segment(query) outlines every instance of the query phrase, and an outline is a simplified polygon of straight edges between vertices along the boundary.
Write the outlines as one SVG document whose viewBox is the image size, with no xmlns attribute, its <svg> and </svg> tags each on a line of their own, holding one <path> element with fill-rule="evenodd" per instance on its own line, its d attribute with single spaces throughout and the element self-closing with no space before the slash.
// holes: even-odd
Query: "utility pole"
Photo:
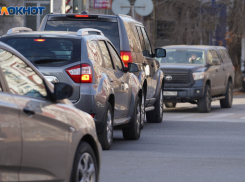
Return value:
<svg viewBox="0 0 245 182">
<path fill-rule="evenodd" d="M 50 13 L 53 13 L 53 5 L 54 1 L 52 0 L 50 0 Z"/>
</svg>

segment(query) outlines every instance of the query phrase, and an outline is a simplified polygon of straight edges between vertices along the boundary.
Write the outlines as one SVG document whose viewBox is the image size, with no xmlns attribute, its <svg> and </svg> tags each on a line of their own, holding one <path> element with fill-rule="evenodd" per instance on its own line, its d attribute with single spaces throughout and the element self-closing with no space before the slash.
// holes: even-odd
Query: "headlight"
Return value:
<svg viewBox="0 0 245 182">
<path fill-rule="evenodd" d="M 204 78 L 204 72 L 195 72 L 197 73 L 193 73 L 193 79 L 195 80 L 199 80 Z"/>
</svg>

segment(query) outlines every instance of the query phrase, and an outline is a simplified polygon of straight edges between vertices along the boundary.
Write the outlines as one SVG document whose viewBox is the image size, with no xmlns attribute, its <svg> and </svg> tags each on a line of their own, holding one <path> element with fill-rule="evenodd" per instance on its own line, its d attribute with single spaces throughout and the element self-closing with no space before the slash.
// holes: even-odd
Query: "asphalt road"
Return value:
<svg viewBox="0 0 245 182">
<path fill-rule="evenodd" d="M 102 164 L 101 169 L 100 182 L 245 182 L 245 96 L 235 96 L 232 109 L 221 109 L 218 101 L 212 102 L 212 109 L 211 113 L 205 114 L 198 113 L 195 105 L 187 104 L 177 104 L 177 108 L 173 109 L 165 109 L 164 118 L 161 124 L 146 124 L 141 134 L 141 138 L 137 141 L 129 141 L 123 140 L 121 131 L 115 131 L 114 136 L 114 143 L 110 151 L 103 151 L 102 156 Z"/>
</svg>

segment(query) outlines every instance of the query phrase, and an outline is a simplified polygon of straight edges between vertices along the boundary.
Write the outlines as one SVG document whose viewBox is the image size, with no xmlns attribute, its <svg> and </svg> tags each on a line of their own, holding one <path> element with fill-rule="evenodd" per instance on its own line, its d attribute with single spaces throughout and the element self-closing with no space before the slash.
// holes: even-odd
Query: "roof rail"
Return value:
<svg viewBox="0 0 245 182">
<path fill-rule="evenodd" d="M 86 35 L 93 34 L 97 35 L 101 35 L 104 36 L 104 34 L 102 33 L 103 32 L 97 29 L 87 28 L 82 28 L 84 29 L 80 29 L 77 31 L 77 35 L 81 36 Z"/>
<path fill-rule="evenodd" d="M 14 27 L 16 28 L 9 29 L 7 33 L 8 34 L 18 33 L 23 32 L 29 32 L 34 31 L 32 29 L 25 27 Z"/>
</svg>

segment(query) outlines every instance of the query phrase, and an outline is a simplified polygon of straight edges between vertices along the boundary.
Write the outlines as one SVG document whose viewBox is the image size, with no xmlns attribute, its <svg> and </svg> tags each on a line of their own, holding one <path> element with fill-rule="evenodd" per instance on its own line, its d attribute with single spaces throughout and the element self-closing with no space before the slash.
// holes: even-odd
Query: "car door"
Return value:
<svg viewBox="0 0 245 182">
<path fill-rule="evenodd" d="M 69 141 L 69 124 L 66 117 L 65 110 L 62 106 L 62 104 L 56 104 L 48 100 L 48 93 L 46 89 L 41 75 L 34 71 L 33 67 L 29 66 L 22 60 L 9 52 L 2 64 L 1 67 L 7 83 L 9 91 L 20 110 L 20 118 L 22 133 L 21 167 L 19 171 L 19 180 L 22 181 L 53 181 L 51 180 L 61 181 L 65 179 L 67 159 L 68 159 Z"/>
<path fill-rule="evenodd" d="M 5 53 L 6 52 L 0 49 L 0 182 L 8 182 L 6 181 L 14 182 L 19 181 L 18 173 L 21 163 L 21 126 L 19 116 L 19 109 L 15 102 L 13 98 L 10 94 L 5 92 L 6 90 L 3 83 L 3 76 L 1 70 L 1 64 Z"/>
<path fill-rule="evenodd" d="M 131 89 L 132 89 L 130 84 L 129 83 L 129 73 L 125 73 L 124 71 L 124 67 L 119 55 L 114 47 L 111 43 L 107 42 L 110 50 L 111 56 L 114 62 L 115 68 L 115 74 L 117 78 L 121 80 L 121 104 L 123 105 L 124 109 L 122 112 L 122 117 L 126 117 L 129 111 L 131 98 Z"/>
<path fill-rule="evenodd" d="M 215 83 L 217 88 L 216 89 L 216 93 L 217 91 L 216 95 L 222 94 L 225 88 L 225 69 L 223 60 L 221 59 L 217 51 L 218 50 L 212 49 L 211 51 L 213 59 L 220 59 L 221 61 L 219 65 L 213 65 L 215 66 L 216 76 L 215 75 L 214 83 Z"/>
<path fill-rule="evenodd" d="M 119 118 L 123 117 L 123 113 L 126 108 L 124 106 L 122 100 L 122 94 L 123 96 L 122 87 L 122 80 L 121 76 L 115 68 L 114 64 L 111 57 L 107 43 L 103 40 L 99 40 L 98 42 L 100 47 L 104 63 L 105 70 L 104 68 L 104 70 L 107 75 L 109 78 L 112 86 L 114 90 L 115 103 L 114 110 L 114 118 Z"/>
<path fill-rule="evenodd" d="M 155 61 L 156 61 L 152 56 L 153 54 L 150 42 L 146 32 L 144 28 L 142 27 L 141 28 L 142 33 L 143 37 L 143 38 L 145 45 L 145 51 L 144 49 L 143 54 L 148 63 L 147 65 L 149 66 L 147 69 L 147 66 L 145 71 L 148 72 L 147 85 L 150 86 L 150 87 L 148 91 L 150 92 L 146 94 L 150 98 L 152 98 L 154 95 L 156 90 L 157 84 L 157 80 L 155 74 L 156 76 L 156 65 Z"/>
</svg>

